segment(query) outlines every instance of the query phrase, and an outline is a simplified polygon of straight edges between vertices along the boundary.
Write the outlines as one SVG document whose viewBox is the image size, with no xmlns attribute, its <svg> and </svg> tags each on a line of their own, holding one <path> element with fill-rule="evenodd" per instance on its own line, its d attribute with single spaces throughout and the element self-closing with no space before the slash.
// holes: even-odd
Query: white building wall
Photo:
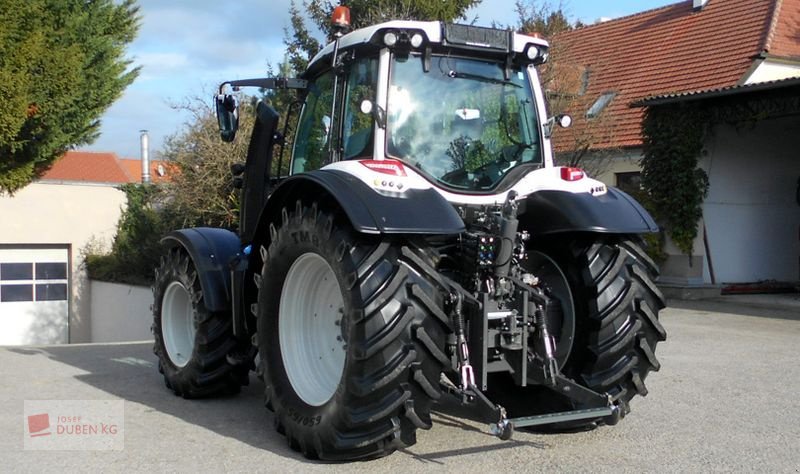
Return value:
<svg viewBox="0 0 800 474">
<path fill-rule="evenodd" d="M 800 64 L 793 64 L 769 60 L 765 60 L 752 72 L 745 82 L 745 84 L 751 84 L 800 77 Z"/>
<path fill-rule="evenodd" d="M 92 280 L 91 285 L 91 314 L 93 315 L 91 327 L 91 342 L 119 342 L 152 340 L 151 326 L 152 322 L 152 314 L 150 308 L 153 301 L 153 296 L 150 288 L 97 281 Z"/>
<path fill-rule="evenodd" d="M 13 196 L 0 196 L 0 244 L 65 244 L 71 246 L 72 270 L 69 327 L 69 343 L 90 342 L 91 333 L 89 283 L 82 266 L 83 258 L 81 253 L 88 243 L 95 240 L 110 242 L 113 238 L 122 209 L 126 204 L 126 194 L 110 185 L 75 184 L 39 182 L 28 185 Z"/>
<path fill-rule="evenodd" d="M 798 180 L 800 176 L 800 162 L 797 152 L 800 148 L 800 121 L 797 116 L 763 121 L 751 128 L 737 129 L 728 125 L 716 127 L 707 147 L 708 156 L 702 165 L 708 172 L 710 181 L 709 194 L 704 203 L 704 212 L 712 262 L 715 272 L 717 283 L 771 280 L 794 281 L 800 279 L 800 206 L 797 201 Z"/>
<path fill-rule="evenodd" d="M 616 186 L 616 173 L 641 172 L 642 148 L 631 149 L 619 150 L 611 156 L 602 155 L 598 158 L 590 155 L 586 166 L 592 177 L 601 181 L 610 186 Z"/>
</svg>

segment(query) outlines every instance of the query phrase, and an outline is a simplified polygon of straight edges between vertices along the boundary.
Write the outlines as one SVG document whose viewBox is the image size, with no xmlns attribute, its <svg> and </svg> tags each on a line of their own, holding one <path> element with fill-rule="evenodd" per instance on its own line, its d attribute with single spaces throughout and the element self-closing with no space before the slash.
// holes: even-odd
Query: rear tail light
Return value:
<svg viewBox="0 0 800 474">
<path fill-rule="evenodd" d="M 393 176 L 402 177 L 407 176 L 403 165 L 401 162 L 394 160 L 361 160 L 360 163 L 371 170 L 376 172 Z"/>
<path fill-rule="evenodd" d="M 583 170 L 579 168 L 573 167 L 561 167 L 561 179 L 567 181 L 577 181 L 583 179 L 585 175 Z"/>
</svg>

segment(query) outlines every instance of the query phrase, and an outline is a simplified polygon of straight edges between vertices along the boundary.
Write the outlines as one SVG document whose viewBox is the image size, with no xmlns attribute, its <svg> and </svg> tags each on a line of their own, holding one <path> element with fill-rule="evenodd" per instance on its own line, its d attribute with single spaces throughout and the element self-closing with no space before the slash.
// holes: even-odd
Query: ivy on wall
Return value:
<svg viewBox="0 0 800 474">
<path fill-rule="evenodd" d="M 666 227 L 666 231 L 679 249 L 688 255 L 692 254 L 694 240 L 698 233 L 697 223 L 702 216 L 702 203 L 708 192 L 709 183 L 707 174 L 697 166 L 702 152 L 705 133 L 709 126 L 710 114 L 701 108 L 683 104 L 647 107 L 643 121 L 644 155 L 642 162 L 642 183 L 649 195 L 651 207 L 657 221 Z"/>
<path fill-rule="evenodd" d="M 750 94 L 746 97 L 738 96 L 702 101 L 685 102 L 646 107 L 643 123 L 644 156 L 642 160 L 642 183 L 647 195 L 646 206 L 666 231 L 678 248 L 687 255 L 692 255 L 693 243 L 698 233 L 697 223 L 702 216 L 702 204 L 708 192 L 709 180 L 704 170 L 698 168 L 698 162 L 702 154 L 704 141 L 716 125 L 728 124 L 740 129 L 751 127 L 765 119 L 800 115 L 800 88 L 795 86 L 791 88 L 770 90 Z"/>
</svg>

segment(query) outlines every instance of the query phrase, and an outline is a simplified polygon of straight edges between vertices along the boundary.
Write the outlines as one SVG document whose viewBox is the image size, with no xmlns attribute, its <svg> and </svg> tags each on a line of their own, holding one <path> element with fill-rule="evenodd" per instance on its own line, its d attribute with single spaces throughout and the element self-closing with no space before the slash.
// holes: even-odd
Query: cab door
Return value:
<svg viewBox="0 0 800 474">
<path fill-rule="evenodd" d="M 332 70 L 322 73 L 310 83 L 304 106 L 299 121 L 292 159 L 291 174 L 312 171 L 336 161 L 372 156 L 374 119 L 371 113 L 362 111 L 362 103 L 368 101 L 375 107 L 378 76 L 378 58 L 361 58 L 346 61 L 341 69 L 341 74 L 337 79 Z"/>
</svg>

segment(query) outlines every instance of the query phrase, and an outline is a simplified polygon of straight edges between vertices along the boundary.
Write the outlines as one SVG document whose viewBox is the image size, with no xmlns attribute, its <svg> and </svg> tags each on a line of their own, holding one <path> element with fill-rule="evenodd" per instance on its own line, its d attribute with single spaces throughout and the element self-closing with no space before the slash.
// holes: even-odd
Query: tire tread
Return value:
<svg viewBox="0 0 800 474">
<path fill-rule="evenodd" d="M 189 256 L 183 249 L 175 247 L 169 250 L 166 256 L 161 258 L 159 267 L 155 273 L 156 278 L 153 288 L 155 303 L 153 307 L 154 320 L 152 328 L 155 340 L 153 350 L 159 361 L 159 371 L 163 374 L 166 386 L 176 394 L 185 398 L 200 398 L 226 394 L 237 393 L 248 381 L 250 363 L 232 364 L 227 356 L 238 348 L 232 332 L 232 324 L 229 314 L 209 311 L 205 308 L 202 292 L 194 265 Z M 166 351 L 161 331 L 161 316 L 163 292 L 172 281 L 180 281 L 190 292 L 198 324 L 192 357 L 186 366 L 180 368 L 173 365 Z"/>
</svg>

